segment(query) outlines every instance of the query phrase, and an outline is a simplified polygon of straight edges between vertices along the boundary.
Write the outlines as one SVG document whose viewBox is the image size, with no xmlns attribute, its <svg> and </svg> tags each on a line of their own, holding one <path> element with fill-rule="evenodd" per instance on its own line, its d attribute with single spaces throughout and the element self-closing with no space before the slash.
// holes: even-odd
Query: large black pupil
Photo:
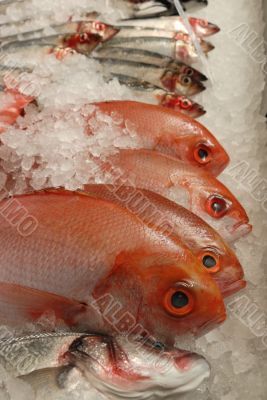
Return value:
<svg viewBox="0 0 267 400">
<path fill-rule="evenodd" d="M 182 308 L 186 306 L 189 302 L 189 300 L 187 296 L 184 292 L 180 291 L 178 291 L 174 293 L 171 299 L 172 306 L 175 308 Z"/>
<path fill-rule="evenodd" d="M 212 209 L 217 213 L 221 212 L 223 209 L 223 205 L 220 203 L 215 201 L 215 202 L 212 203 Z"/>
<path fill-rule="evenodd" d="M 204 266 L 208 268 L 212 268 L 212 267 L 216 266 L 216 261 L 212 256 L 206 255 L 208 256 L 204 256 L 203 261 Z"/>
<path fill-rule="evenodd" d="M 204 149 L 200 149 L 198 150 L 198 154 L 200 158 L 200 159 L 205 160 L 208 156 L 208 152 Z"/>
</svg>

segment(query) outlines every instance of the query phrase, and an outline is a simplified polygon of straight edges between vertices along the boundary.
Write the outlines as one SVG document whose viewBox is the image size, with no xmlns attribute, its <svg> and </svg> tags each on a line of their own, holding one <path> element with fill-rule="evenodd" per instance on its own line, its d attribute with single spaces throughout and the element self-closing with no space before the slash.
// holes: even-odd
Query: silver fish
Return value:
<svg viewBox="0 0 267 400">
<path fill-rule="evenodd" d="M 147 37 L 149 36 L 141 37 L 129 37 L 116 37 L 105 43 L 105 47 L 119 47 L 146 50 L 161 54 L 170 57 L 189 63 L 198 61 L 198 54 L 192 42 L 187 42 L 184 38 L 174 39 L 167 38 L 161 37 Z M 213 47 L 210 44 L 210 51 Z"/>
<path fill-rule="evenodd" d="M 52 25 L 51 27 L 58 35 L 74 33 L 83 33 L 98 34 L 102 39 L 104 41 L 108 40 L 119 32 L 119 28 L 114 27 L 97 20 L 93 20 L 89 21 L 73 21 L 58 25 Z M 0 39 L 1 42 L 19 41 L 23 41 L 33 39 L 46 37 L 43 29 L 37 29 L 35 30 L 27 31 L 17 34 L 6 36 L 1 36 Z"/>
<path fill-rule="evenodd" d="M 55 35 L 23 41 L 8 42 L 0 47 L 1 52 L 0 59 L 0 63 L 4 66 L 15 66 L 20 68 L 27 67 L 31 67 L 42 62 L 42 58 L 44 55 L 52 53 L 57 47 L 69 47 L 81 53 L 90 53 L 101 41 L 101 36 L 93 34 L 91 35 L 85 34 L 70 34 L 66 35 Z"/>
<path fill-rule="evenodd" d="M 170 57 L 164 56 L 160 54 L 144 50 L 118 47 L 98 47 L 95 53 L 97 58 L 111 58 L 122 60 L 126 60 L 155 65 L 156 66 L 181 73 L 190 77 L 195 81 L 206 81 L 207 77 L 199 71 L 184 63 L 174 59 Z"/>
<path fill-rule="evenodd" d="M 176 349 L 164 348 L 160 343 L 156 344 L 148 341 L 139 342 L 134 340 L 130 337 L 120 336 L 113 338 L 96 334 L 68 333 L 54 333 L 50 334 L 39 334 L 21 338 L 2 340 L 0 344 L 0 363 L 12 374 L 23 379 L 34 387 L 37 392 L 43 388 L 53 388 L 57 390 L 67 388 L 69 375 L 75 370 L 95 388 L 102 394 L 114 399 L 121 398 L 152 399 L 156 396 L 160 399 L 193 390 L 210 375 L 210 367 L 204 358 L 196 354 Z M 52 385 L 48 380 L 52 378 Z M 48 394 L 53 395 L 53 391 Z"/>
<path fill-rule="evenodd" d="M 150 83 L 162 89 L 179 94 L 189 96 L 199 93 L 205 89 L 204 85 L 200 82 L 194 82 L 191 77 L 166 69 L 143 63 L 125 60 L 124 61 L 111 58 L 107 59 L 97 59 L 101 64 L 105 72 L 109 73 L 125 75 L 138 79 L 141 79 Z"/>
<path fill-rule="evenodd" d="M 188 33 L 188 31 L 184 21 L 181 17 L 177 16 L 171 16 L 169 17 L 153 18 L 142 20 L 143 19 L 137 20 L 138 19 L 130 20 L 124 20 L 121 25 L 133 26 L 150 27 L 160 29 L 171 30 L 175 32 L 181 32 Z M 212 35 L 220 31 L 219 27 L 215 24 L 211 23 L 206 20 L 195 18 L 190 17 L 189 21 L 195 33 L 199 37 L 207 37 Z"/>
</svg>

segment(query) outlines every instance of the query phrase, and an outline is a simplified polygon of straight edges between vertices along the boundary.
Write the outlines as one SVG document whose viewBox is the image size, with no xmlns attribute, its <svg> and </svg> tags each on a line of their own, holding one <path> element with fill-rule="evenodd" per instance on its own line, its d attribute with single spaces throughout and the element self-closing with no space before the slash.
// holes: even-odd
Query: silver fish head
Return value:
<svg viewBox="0 0 267 400">
<path fill-rule="evenodd" d="M 195 18 L 190 17 L 192 18 L 189 18 L 190 23 L 192 26 L 197 36 L 202 37 L 207 37 L 215 34 L 220 31 L 220 28 L 216 25 L 207 21 L 207 20 Z"/>
<path fill-rule="evenodd" d="M 83 21 L 79 23 L 78 32 L 81 33 L 96 34 L 100 36 L 101 36 L 103 42 L 104 42 L 110 39 L 118 33 L 120 29 L 114 27 L 97 20 L 93 20 L 95 21 L 90 21 L 86 22 Z"/>
<path fill-rule="evenodd" d="M 115 338 L 100 336 L 97 341 L 85 336 L 74 342 L 70 349 L 73 364 L 82 371 L 85 377 L 90 380 L 93 386 L 102 393 L 112 397 L 118 395 L 124 398 L 133 397 L 143 399 L 152 398 L 156 395 L 160 398 L 193 390 L 205 379 L 209 377 L 210 373 L 210 367 L 206 360 L 202 357 L 194 353 L 187 352 L 177 349 L 168 349 L 159 344 L 159 345 L 149 339 L 140 341 L 134 340 L 129 336 L 119 336 Z"/>
<path fill-rule="evenodd" d="M 194 81 L 190 76 L 174 72 L 175 71 L 167 70 L 161 78 L 161 82 L 165 89 L 166 89 L 171 92 L 175 92 L 185 96 L 191 96 L 199 93 L 205 90 L 205 86 L 200 82 L 198 81 Z"/>
</svg>

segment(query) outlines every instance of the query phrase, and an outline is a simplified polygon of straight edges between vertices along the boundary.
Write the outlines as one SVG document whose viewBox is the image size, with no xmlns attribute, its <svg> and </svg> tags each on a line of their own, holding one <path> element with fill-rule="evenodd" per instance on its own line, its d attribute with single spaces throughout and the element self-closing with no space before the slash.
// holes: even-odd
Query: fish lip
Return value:
<svg viewBox="0 0 267 400">
<path fill-rule="evenodd" d="M 175 365 L 179 370 L 183 370 L 184 371 L 188 369 L 189 369 L 192 364 L 193 363 L 200 360 L 201 360 L 205 359 L 200 355 L 196 353 L 188 351 L 184 351 L 184 354 L 177 356 L 174 359 Z"/>
<path fill-rule="evenodd" d="M 240 237 L 248 235 L 252 230 L 253 229 L 252 225 L 248 223 L 248 219 L 241 221 L 236 223 L 232 228 L 230 232 L 230 233 L 235 235 L 238 234 L 240 235 Z"/>
<path fill-rule="evenodd" d="M 237 280 L 228 285 L 225 285 L 225 287 L 221 289 L 221 292 L 224 298 L 231 296 L 239 291 L 243 289 L 247 286 L 247 284 L 246 280 L 242 279 L 238 279 L 240 280 Z"/>
<path fill-rule="evenodd" d="M 211 32 L 210 35 L 216 34 L 216 33 L 220 32 L 221 29 L 220 28 L 218 25 L 211 23 L 209 23 L 208 26 L 208 31 Z"/>
<path fill-rule="evenodd" d="M 215 46 L 211 43 L 206 41 L 202 41 L 201 46 L 201 47 L 204 52 L 204 53 L 208 53 L 215 49 Z"/>
<path fill-rule="evenodd" d="M 200 72 L 198 72 L 198 79 L 201 81 L 207 81 L 208 79 L 208 77 L 202 73 Z"/>
<path fill-rule="evenodd" d="M 189 95 L 195 95 L 200 93 L 206 90 L 206 87 L 200 82 L 196 83 L 195 83 L 192 87 L 188 94 Z"/>
</svg>

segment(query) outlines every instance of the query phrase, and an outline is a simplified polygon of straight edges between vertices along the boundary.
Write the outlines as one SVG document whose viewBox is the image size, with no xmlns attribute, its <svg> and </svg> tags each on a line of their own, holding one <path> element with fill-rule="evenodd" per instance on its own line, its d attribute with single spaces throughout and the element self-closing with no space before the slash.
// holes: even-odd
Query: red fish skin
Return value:
<svg viewBox="0 0 267 400">
<path fill-rule="evenodd" d="M 94 196 L 121 205 L 142 219 L 147 224 L 163 230 L 167 234 L 171 233 L 176 236 L 177 240 L 182 241 L 201 262 L 198 266 L 205 269 L 210 273 L 212 277 L 217 283 L 223 295 L 231 295 L 245 286 L 244 275 L 243 269 L 233 250 L 229 246 L 212 227 L 199 217 L 183 207 L 169 200 L 162 196 L 148 190 L 136 189 L 132 187 L 111 185 L 94 185 L 85 185 L 83 191 L 91 196 Z M 207 269 L 202 262 L 203 258 L 208 255 L 212 256 L 217 262 L 216 268 Z"/>
<path fill-rule="evenodd" d="M 221 236 L 228 241 L 233 241 L 247 234 L 251 231 L 252 227 L 248 224 L 249 220 L 247 213 L 233 194 L 218 180 L 209 172 L 186 163 L 164 154 L 149 150 L 122 150 L 117 154 L 112 156 L 102 169 L 110 170 L 119 169 L 122 176 L 127 178 L 126 184 L 137 188 L 146 189 L 162 195 L 170 199 L 175 195 L 175 201 L 199 216 L 218 231 L 220 231 Z M 216 199 L 221 198 L 225 203 L 226 212 L 220 218 L 216 217 L 208 205 L 210 201 L 215 198 Z M 114 183 L 112 179 L 112 173 L 110 173 L 106 183 Z"/>
<path fill-rule="evenodd" d="M 92 314 L 86 320 L 88 329 L 93 329 L 96 310 L 100 309 L 99 316 L 102 321 L 101 332 L 111 334 L 118 329 L 106 319 L 106 310 L 102 310 L 103 304 L 100 298 L 107 296 L 120 303 L 123 310 L 130 312 L 136 322 L 141 324 L 160 340 L 174 342 L 175 336 L 189 331 L 200 334 L 204 329 L 211 329 L 225 319 L 225 307 L 218 287 L 207 272 L 196 267 L 197 260 L 185 246 L 149 227 L 122 207 L 85 195 L 64 191 L 46 191 L 37 193 L 15 197 L 21 206 L 39 222 L 36 230 L 27 236 L 22 236 L 16 226 L 8 220 L 2 210 L 6 209 L 8 200 L 3 200 L 0 204 L 0 238 L 2 245 L 2 254 L 0 268 L 0 282 L 16 284 L 66 297 L 92 306 L 91 300 L 94 299 L 97 305 Z M 180 290 L 180 286 L 188 293 L 192 307 L 185 316 L 176 316 L 170 315 L 168 299 L 173 291 Z M 150 321 L 153 307 L 153 319 L 157 315 L 156 321 Z"/>
<path fill-rule="evenodd" d="M 214 136 L 201 124 L 190 117 L 175 110 L 160 106 L 131 101 L 108 101 L 110 102 L 95 103 L 98 110 L 111 116 L 116 113 L 123 117 L 122 127 L 125 127 L 125 121 L 131 121 L 136 128 L 136 133 L 149 141 L 149 148 L 176 157 L 181 160 L 209 171 L 217 176 L 225 169 L 229 162 L 229 157 L 226 152 Z M 204 148 L 208 155 L 204 161 L 198 156 L 198 150 Z"/>
<path fill-rule="evenodd" d="M 0 124 L 4 126 L 0 126 L 0 133 L 3 133 L 6 129 L 6 125 L 11 125 L 15 123 L 17 119 L 21 114 L 26 106 L 33 101 L 33 97 L 22 94 L 19 91 L 7 88 L 6 91 L 1 94 L 0 105 Z"/>
</svg>

